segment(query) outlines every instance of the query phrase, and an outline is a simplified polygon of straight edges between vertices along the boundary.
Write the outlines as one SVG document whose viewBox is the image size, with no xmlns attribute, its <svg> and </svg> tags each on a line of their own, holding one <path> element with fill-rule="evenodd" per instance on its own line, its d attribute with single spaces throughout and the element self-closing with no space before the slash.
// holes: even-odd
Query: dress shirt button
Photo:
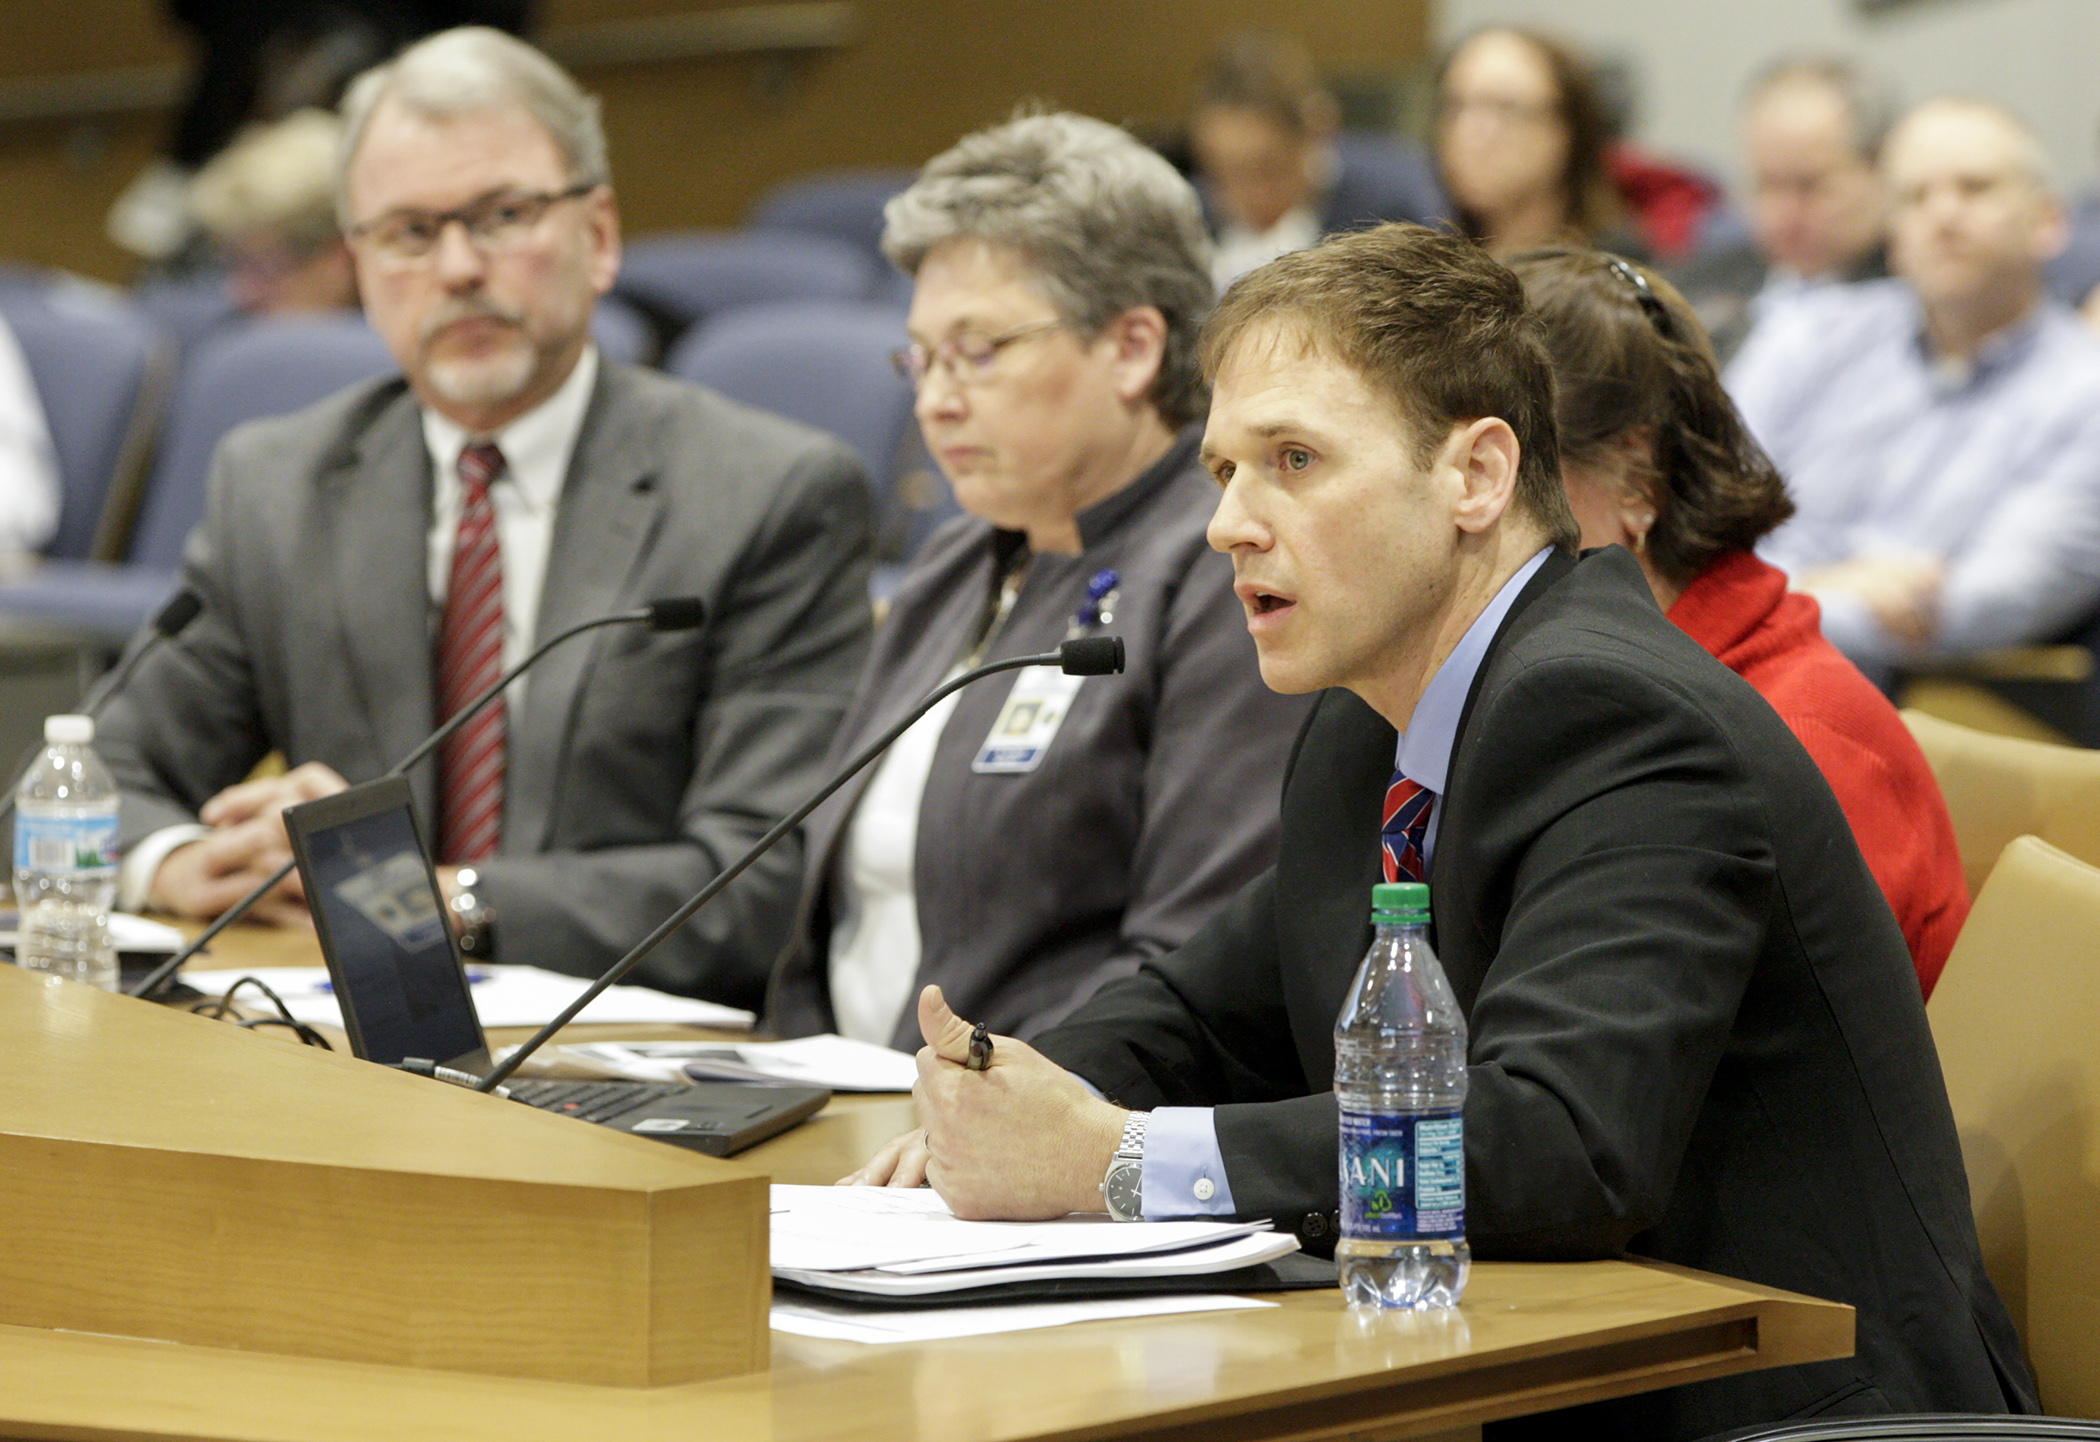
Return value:
<svg viewBox="0 0 2100 1442">
<path fill-rule="evenodd" d="M 1315 1212 L 1307 1215 L 1302 1222 L 1302 1235 L 1311 1238 L 1323 1237 L 1327 1231 L 1327 1218 L 1322 1214 Z"/>
<path fill-rule="evenodd" d="M 1210 1178 L 1200 1178 L 1194 1183 L 1193 1194 L 1198 1201 L 1208 1202 L 1215 1196 L 1216 1186 Z"/>
</svg>

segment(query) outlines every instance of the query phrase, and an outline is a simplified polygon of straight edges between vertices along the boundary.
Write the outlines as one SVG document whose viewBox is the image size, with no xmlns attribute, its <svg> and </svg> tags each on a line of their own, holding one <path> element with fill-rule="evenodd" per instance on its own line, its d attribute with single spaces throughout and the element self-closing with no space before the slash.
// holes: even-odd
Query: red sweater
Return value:
<svg viewBox="0 0 2100 1442">
<path fill-rule="evenodd" d="M 1818 604 L 1809 596 L 1787 591 L 1786 575 L 1745 551 L 1722 556 L 1699 575 L 1668 610 L 1668 618 L 1760 692 L 1799 739 L 1829 783 L 1909 945 L 1923 991 L 1928 998 L 1970 908 L 1965 881 L 1947 807 L 1925 757 L 1890 701 L 1820 634 Z"/>
</svg>

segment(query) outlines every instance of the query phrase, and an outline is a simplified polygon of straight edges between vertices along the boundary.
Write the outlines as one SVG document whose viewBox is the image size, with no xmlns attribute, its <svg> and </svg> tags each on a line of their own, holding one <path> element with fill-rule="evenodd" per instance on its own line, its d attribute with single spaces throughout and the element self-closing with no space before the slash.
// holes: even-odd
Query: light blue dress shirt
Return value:
<svg viewBox="0 0 2100 1442">
<path fill-rule="evenodd" d="M 1425 868 L 1432 861 L 1442 812 L 1441 804 L 1460 720 L 1482 660 L 1515 599 L 1552 551 L 1549 546 L 1532 557 L 1505 582 L 1439 667 L 1417 703 L 1408 730 L 1399 737 L 1395 766 L 1411 779 L 1436 794 L 1423 846 Z M 1141 1204 L 1146 1221 L 1233 1215 L 1235 1210 L 1210 1108 L 1164 1107 L 1152 1111 L 1144 1143 Z"/>
<path fill-rule="evenodd" d="M 1937 637 L 1928 647 L 1909 646 L 1886 633 L 1861 601 L 1843 592 L 1818 592 L 1824 634 L 1871 676 L 1884 679 L 1897 665 L 2047 638 L 2100 603 L 2100 340 L 2053 301 L 1989 340 L 1971 365 L 1936 364 L 1923 342 L 1923 318 L 1915 295 L 1901 280 L 1891 280 L 1830 288 L 1791 300 L 1754 331 L 1728 370 L 1727 385 L 1746 421 L 1786 479 L 1798 513 L 1757 547 L 1759 555 L 1793 575 L 1863 555 L 1928 558 L 1945 564 Z"/>
</svg>

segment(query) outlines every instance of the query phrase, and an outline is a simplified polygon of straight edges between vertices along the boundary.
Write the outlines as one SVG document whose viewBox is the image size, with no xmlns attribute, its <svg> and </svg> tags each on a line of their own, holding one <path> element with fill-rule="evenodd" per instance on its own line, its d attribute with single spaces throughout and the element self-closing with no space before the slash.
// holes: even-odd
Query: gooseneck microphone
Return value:
<svg viewBox="0 0 2100 1442">
<path fill-rule="evenodd" d="M 168 600 L 151 620 L 149 633 L 123 659 L 85 692 L 77 708 L 79 714 L 95 716 L 106 702 L 131 679 L 147 656 L 188 627 L 203 610 L 203 601 L 193 589 L 185 587 Z M 18 776 L 0 804 L 0 825 L 4 825 L 12 816 L 20 783 L 37 762 L 33 761 Z"/>
<path fill-rule="evenodd" d="M 545 641 L 442 724 L 383 775 L 399 776 L 422 760 L 498 698 L 508 686 L 554 648 L 583 633 L 611 625 L 642 624 L 657 632 L 697 629 L 705 621 L 705 605 L 697 596 L 660 599 L 639 607 L 590 619 L 570 626 Z M 295 860 L 290 859 L 211 923 L 197 938 L 145 977 L 128 994 L 146 999 L 237 919 L 245 915 L 294 870 Z"/>
<path fill-rule="evenodd" d="M 772 827 L 738 860 L 717 875 L 551 1020 L 479 1081 L 477 1091 L 493 1092 L 529 1057 L 699 911 L 739 875 L 800 824 L 820 804 L 875 759 L 947 695 L 996 673 L 1033 666 L 1055 666 L 1068 675 L 1120 674 L 1125 664 L 1125 644 L 1120 636 L 1095 636 L 1066 641 L 1054 652 L 1015 657 L 982 665 L 945 682 L 848 762 L 799 807 Z"/>
</svg>

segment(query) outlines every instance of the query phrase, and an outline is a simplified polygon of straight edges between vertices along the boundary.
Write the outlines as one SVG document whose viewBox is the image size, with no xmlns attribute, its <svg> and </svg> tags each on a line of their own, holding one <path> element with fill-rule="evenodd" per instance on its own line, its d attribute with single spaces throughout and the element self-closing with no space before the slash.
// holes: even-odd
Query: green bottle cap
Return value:
<svg viewBox="0 0 2100 1442">
<path fill-rule="evenodd" d="M 1372 902 L 1374 915 L 1427 920 L 1430 912 L 1430 896 L 1428 884 L 1419 882 L 1381 883 L 1374 885 Z"/>
</svg>

